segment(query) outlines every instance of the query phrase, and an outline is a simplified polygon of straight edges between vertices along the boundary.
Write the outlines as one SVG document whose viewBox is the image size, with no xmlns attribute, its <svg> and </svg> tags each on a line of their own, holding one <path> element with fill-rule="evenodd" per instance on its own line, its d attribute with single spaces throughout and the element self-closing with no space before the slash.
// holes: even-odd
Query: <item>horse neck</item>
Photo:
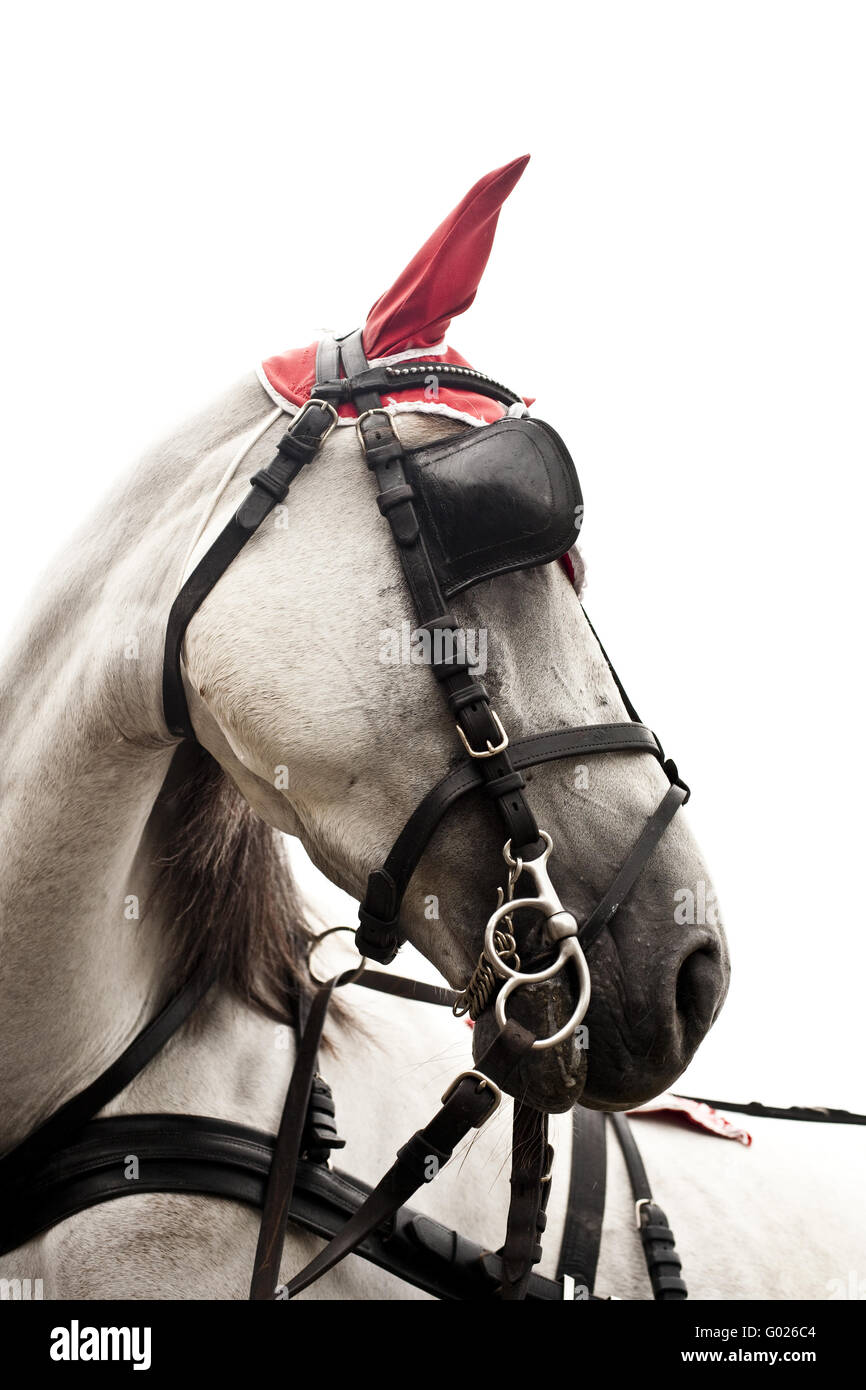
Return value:
<svg viewBox="0 0 866 1390">
<path fill-rule="evenodd" d="M 273 409 L 259 386 L 250 379 L 138 464 L 47 574 L 18 641 L 0 670 L 0 853 L 4 869 L 0 886 L 0 1074 L 3 1086 L 1 1148 L 12 1142 L 106 1066 L 146 1022 L 166 988 L 165 935 L 161 924 L 147 908 L 153 880 L 152 847 L 144 830 L 174 753 L 161 720 L 159 693 L 165 620 L 198 517 L 237 442 Z"/>
</svg>

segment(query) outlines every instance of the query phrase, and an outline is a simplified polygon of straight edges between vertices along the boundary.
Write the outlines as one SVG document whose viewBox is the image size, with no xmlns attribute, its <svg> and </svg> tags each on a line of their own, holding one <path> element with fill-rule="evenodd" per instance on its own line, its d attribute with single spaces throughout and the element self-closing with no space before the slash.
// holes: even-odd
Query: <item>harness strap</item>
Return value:
<svg viewBox="0 0 866 1390">
<path fill-rule="evenodd" d="M 215 1196 L 261 1209 L 274 1145 L 273 1135 L 228 1120 L 173 1113 L 117 1115 L 88 1122 L 68 1147 L 29 1173 L 27 1189 L 3 1214 L 0 1254 L 4 1254 L 70 1216 L 105 1202 L 143 1193 L 172 1193 Z M 403 1206 L 385 1228 L 369 1234 L 355 1254 L 440 1300 L 494 1300 L 500 1281 L 500 1260 L 475 1242 L 426 1215 Z M 303 1160 L 299 1164 L 289 1217 L 292 1225 L 328 1240 L 366 1199 L 371 1187 L 339 1170 Z M 564 1296 L 560 1283 L 534 1272 L 527 1293 L 527 1301 L 559 1301 Z M 129 1153 L 139 1158 L 139 1177 L 131 1182 L 125 1173 Z"/>
<path fill-rule="evenodd" d="M 360 329 L 340 342 L 340 354 L 346 377 L 365 383 L 352 395 L 359 414 L 357 429 L 367 460 L 378 484 L 380 509 L 389 523 L 420 625 L 432 632 L 453 630 L 457 625 L 447 606 L 421 531 L 412 490 L 406 478 L 404 449 L 378 392 L 366 385 L 367 364 Z M 470 675 L 466 661 L 453 656 L 433 666 L 433 673 L 450 707 L 466 749 L 480 765 L 481 779 L 490 785 L 494 801 L 517 852 L 528 860 L 540 851 L 539 829 L 507 751 L 507 743 L 483 682 Z M 360 952 L 386 964 L 394 958 L 402 939 L 396 922 L 370 913 L 361 919 L 356 940 Z M 327 386 L 320 382 L 316 388 L 327 393 Z"/>
<path fill-rule="evenodd" d="M 311 460 L 337 420 L 333 407 L 310 400 L 294 418 L 277 446 L 277 453 L 266 469 L 260 470 L 250 479 L 251 489 L 236 512 L 199 562 L 175 598 L 168 617 L 163 664 L 163 706 L 165 719 L 171 733 L 178 737 L 195 739 L 181 673 L 181 650 L 188 624 L 212 589 L 271 511 L 285 498 L 291 483 L 305 464 Z"/>
<path fill-rule="evenodd" d="M 359 910 L 359 918 L 369 930 L 378 928 L 402 935 L 399 926 L 400 906 L 412 875 L 438 824 L 450 807 L 463 796 L 484 786 L 484 778 L 476 760 L 466 759 L 439 781 L 421 801 L 404 826 L 382 866 L 369 874 L 366 893 Z M 513 768 L 520 770 L 557 759 L 609 752 L 636 751 L 652 753 L 663 764 L 665 755 L 655 735 L 644 725 L 630 722 L 568 728 L 545 733 L 511 743 L 509 752 Z"/>
<path fill-rule="evenodd" d="M 542 1253 L 541 1240 L 546 1224 L 546 1208 L 551 1182 L 553 1151 L 548 1141 L 548 1115 L 515 1100 L 513 1112 L 511 1190 L 505 1242 L 501 1253 L 502 1263 L 501 1297 L 503 1301 L 523 1300 L 526 1296 L 533 1265 L 540 1261 Z"/>
<path fill-rule="evenodd" d="M 319 989 L 313 999 L 301 1037 L 285 1100 L 269 1173 L 250 1288 L 250 1299 L 256 1301 L 272 1300 L 277 1281 L 285 1231 L 293 1190 L 324 1024 L 334 990 L 358 972 L 351 971 L 335 977 Z"/>
<path fill-rule="evenodd" d="M 646 1263 L 655 1299 L 659 1301 L 684 1301 L 688 1295 L 687 1287 L 681 1276 L 681 1260 L 675 1248 L 673 1235 L 664 1212 L 653 1200 L 648 1175 L 626 1116 L 620 1113 L 612 1113 L 611 1118 L 616 1136 L 623 1154 L 635 1201 L 639 1229 Z"/>
<path fill-rule="evenodd" d="M 632 850 L 607 891 L 578 933 L 581 945 L 586 952 L 600 935 L 633 885 L 658 844 L 668 825 L 679 808 L 687 800 L 688 792 L 681 785 L 675 784 L 670 787 L 656 810 L 646 823 Z"/>
<path fill-rule="evenodd" d="M 721 1100 L 690 1096 L 682 1096 L 681 1098 L 707 1105 L 718 1110 L 776 1119 L 841 1124 L 866 1125 L 866 1114 L 828 1107 L 808 1106 L 775 1107 L 754 1101 L 746 1103 L 739 1102 L 733 1103 Z"/>
<path fill-rule="evenodd" d="M 78 1130 L 137 1076 L 190 1017 L 211 987 L 213 977 L 206 974 L 192 980 L 162 1008 L 150 1024 L 141 1031 L 113 1063 L 85 1088 L 72 1097 L 19 1144 L 0 1159 L 0 1191 L 28 1174 L 33 1166 L 44 1160 L 68 1143 Z"/>
<path fill-rule="evenodd" d="M 392 1217 L 425 1181 L 432 1181 L 451 1156 L 457 1143 L 486 1120 L 498 1104 L 499 1092 L 481 1073 L 494 1072 L 502 1079 L 510 1075 L 522 1057 L 531 1050 L 534 1036 L 514 1021 L 509 1021 L 480 1059 L 476 1070 L 461 1074 L 444 1095 L 442 1107 L 428 1124 L 414 1135 L 398 1152 L 396 1161 L 384 1176 L 363 1205 L 320 1253 L 291 1280 L 284 1290 L 286 1299 L 295 1296 L 351 1253 L 377 1227 Z"/>
<path fill-rule="evenodd" d="M 585 1290 L 587 1298 L 594 1290 L 602 1233 L 606 1193 L 606 1125 L 604 1112 L 589 1110 L 578 1104 L 572 1110 L 572 1147 L 570 1182 L 566 1221 L 563 1233 L 556 1277 L 572 1279 L 575 1289 Z"/>
</svg>

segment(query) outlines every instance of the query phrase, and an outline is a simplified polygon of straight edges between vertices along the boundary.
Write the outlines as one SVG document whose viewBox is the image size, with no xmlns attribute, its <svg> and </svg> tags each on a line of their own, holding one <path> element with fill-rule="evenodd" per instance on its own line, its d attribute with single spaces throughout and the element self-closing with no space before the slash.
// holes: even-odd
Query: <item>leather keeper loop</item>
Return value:
<svg viewBox="0 0 866 1390">
<path fill-rule="evenodd" d="M 446 1165 L 451 1156 L 451 1151 L 440 1150 L 432 1144 L 423 1130 L 417 1132 L 398 1150 L 397 1158 L 419 1182 L 427 1182 L 437 1175 L 439 1170 Z"/>
<path fill-rule="evenodd" d="M 436 680 L 441 682 L 453 676 L 467 673 L 469 668 L 465 660 L 452 659 L 439 662 L 431 662 L 430 668 Z"/>
<path fill-rule="evenodd" d="M 288 491 L 288 481 L 284 485 L 267 470 L 260 470 L 248 480 L 253 485 L 262 489 L 279 502 L 284 500 Z"/>
<path fill-rule="evenodd" d="M 360 955 L 376 960 L 379 964 L 388 964 L 396 957 L 403 939 L 399 923 L 399 915 L 389 920 L 384 920 L 375 916 L 362 903 L 359 907 L 359 925 L 355 934 L 355 943 Z"/>
<path fill-rule="evenodd" d="M 485 687 L 474 681 L 471 685 L 448 695 L 448 701 L 451 711 L 456 715 L 461 710 L 472 704 L 483 702 L 489 704 L 490 697 Z"/>
<path fill-rule="evenodd" d="M 525 787 L 525 780 L 519 771 L 514 771 L 492 779 L 484 783 L 484 791 L 487 796 L 493 798 L 502 796 Z"/>
<path fill-rule="evenodd" d="M 290 429 L 283 436 L 277 445 L 278 452 L 283 456 L 303 464 L 309 462 L 316 454 L 320 443 L 318 439 L 314 442 L 307 442 L 298 434 L 294 434 Z"/>
<path fill-rule="evenodd" d="M 386 516 L 391 509 L 400 504 L 413 501 L 416 495 L 411 485 L 403 484 L 386 490 L 377 496 L 377 505 L 381 515 Z"/>
</svg>

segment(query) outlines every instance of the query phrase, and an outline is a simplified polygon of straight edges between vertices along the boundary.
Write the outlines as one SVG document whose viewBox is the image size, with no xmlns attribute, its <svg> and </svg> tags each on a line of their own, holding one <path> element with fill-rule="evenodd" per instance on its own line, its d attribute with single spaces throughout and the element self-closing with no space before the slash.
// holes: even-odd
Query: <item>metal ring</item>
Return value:
<svg viewBox="0 0 866 1390">
<path fill-rule="evenodd" d="M 574 1033 L 586 1014 L 591 996 L 591 984 L 589 970 L 581 948 L 575 937 L 569 937 L 563 941 L 560 956 L 567 955 L 573 959 L 578 975 L 578 1000 L 574 1011 L 569 1019 L 558 1031 L 546 1038 L 538 1039 L 532 1043 L 531 1050 L 545 1050 L 556 1046 Z M 497 997 L 495 1007 L 495 1015 L 498 1026 L 502 1029 L 506 1026 L 507 1020 L 505 1006 L 508 996 L 527 981 L 512 977 L 504 984 Z"/>
<path fill-rule="evenodd" d="M 313 983 L 319 987 L 327 985 L 331 981 L 318 979 L 314 974 L 311 967 L 313 955 L 323 941 L 328 937 L 339 932 L 356 932 L 356 927 L 340 925 L 330 928 L 315 937 L 310 947 L 307 957 L 307 969 Z M 351 978 L 344 981 L 346 985 L 354 982 L 367 966 L 367 957 L 362 957 L 360 964 L 353 973 Z"/>
<path fill-rule="evenodd" d="M 516 868 L 518 864 L 525 867 L 529 864 L 544 864 L 550 856 L 552 849 L 552 837 L 545 831 L 539 829 L 539 836 L 545 843 L 545 849 L 541 855 L 530 861 L 524 861 L 519 858 L 515 860 L 510 853 L 511 838 L 507 841 L 502 851 L 505 861 L 509 868 Z"/>
<path fill-rule="evenodd" d="M 484 951 L 493 969 L 505 980 L 516 980 L 522 984 L 541 983 L 553 977 L 562 967 L 564 963 L 562 948 L 569 937 L 560 942 L 561 950 L 553 964 L 537 972 L 523 972 L 515 970 L 504 963 L 495 948 L 494 937 L 496 929 L 502 918 L 523 907 L 539 908 L 539 898 L 521 898 L 504 903 L 492 915 L 485 928 Z"/>
</svg>

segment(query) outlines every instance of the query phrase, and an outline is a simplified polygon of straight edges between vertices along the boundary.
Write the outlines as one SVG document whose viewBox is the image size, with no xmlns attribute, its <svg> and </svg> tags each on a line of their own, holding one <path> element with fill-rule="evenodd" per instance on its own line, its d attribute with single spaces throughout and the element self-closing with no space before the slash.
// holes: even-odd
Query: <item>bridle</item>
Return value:
<svg viewBox="0 0 866 1390">
<path fill-rule="evenodd" d="M 160 1130 L 176 1169 L 150 1165 L 163 1190 L 212 1190 L 264 1205 L 250 1297 L 274 1298 L 287 1219 L 301 1220 L 297 1202 L 328 1185 L 308 1173 L 338 1145 L 331 1098 L 317 1071 L 318 1048 L 334 990 L 351 982 L 477 1015 L 493 1004 L 498 1032 L 472 1069 L 455 1078 L 434 1118 L 400 1150 L 394 1166 L 342 1224 L 308 1217 L 308 1228 L 331 1236 L 328 1246 L 277 1295 L 292 1297 L 354 1250 L 369 1254 L 384 1226 L 399 1229 L 407 1200 L 443 1166 L 470 1129 L 486 1123 L 528 1053 L 565 1043 L 580 1025 L 589 1004 L 590 976 L 585 953 L 615 915 L 689 791 L 653 732 L 641 723 L 605 652 L 601 649 L 629 715 L 629 722 L 558 729 L 512 742 L 481 680 L 449 639 L 459 627 L 446 599 L 467 584 L 436 537 L 423 466 L 473 455 L 461 435 L 420 451 L 404 447 L 382 396 L 432 369 L 442 385 L 468 388 L 513 409 L 521 399 L 501 384 L 469 368 L 422 361 L 370 366 L 358 331 L 319 345 L 315 388 L 283 434 L 272 462 L 252 476 L 250 491 L 180 589 L 168 618 L 163 669 L 163 702 L 167 727 L 177 738 L 196 739 L 182 682 L 181 653 L 187 625 L 215 585 L 336 427 L 339 404 L 355 406 L 357 436 L 377 487 L 377 507 L 389 525 L 421 631 L 429 633 L 442 658 L 431 659 L 431 672 L 447 703 L 465 756 L 417 805 L 384 862 L 370 873 L 355 938 L 360 955 L 388 965 L 404 939 L 399 910 L 412 875 L 442 816 L 464 796 L 481 791 L 496 809 L 506 832 L 507 885 L 487 923 L 480 963 L 460 994 L 360 968 L 320 984 L 298 1028 L 297 1054 L 265 1183 L 259 1169 L 270 1138 L 225 1122 L 179 1116 Z M 193 1011 L 212 982 L 205 976 L 183 989 L 105 1072 L 0 1161 L 1 1186 L 16 1185 L 18 1210 L 4 1222 L 3 1250 L 77 1210 L 125 1191 L 114 1187 L 107 1158 L 136 1126 L 138 1150 L 147 1145 L 146 1116 L 92 1117 L 141 1070 Z M 535 822 L 522 771 L 548 761 L 607 752 L 649 753 L 659 760 L 670 785 L 608 889 L 582 926 L 560 900 L 547 871 L 553 841 Z M 546 1116 L 516 1101 L 510 1202 L 505 1243 L 493 1267 L 477 1254 L 483 1287 L 507 1299 L 550 1296 L 533 1267 L 539 1259 L 552 1160 Z M 507 1015 L 508 999 L 524 986 L 545 984 L 570 966 L 576 979 L 576 1002 L 570 1018 L 548 1037 L 537 1037 Z M 569 456 L 550 427 L 514 418 L 471 431 L 512 467 L 528 443 L 550 458 L 551 477 Z M 667 1222 L 645 1195 L 642 1233 L 658 1297 L 685 1297 Z M 575 508 L 566 527 L 555 526 L 538 550 L 512 547 L 486 561 L 491 574 L 546 560 L 553 536 L 564 553 L 580 529 Z M 544 919 L 545 954 L 524 970 L 514 914 L 524 909 Z M 229 1134 L 244 1180 L 220 1169 Z M 188 1158 L 192 1122 L 209 1130 L 196 1133 L 194 1161 Z M 207 1175 L 196 1167 L 206 1149 L 212 1155 Z"/>
</svg>

